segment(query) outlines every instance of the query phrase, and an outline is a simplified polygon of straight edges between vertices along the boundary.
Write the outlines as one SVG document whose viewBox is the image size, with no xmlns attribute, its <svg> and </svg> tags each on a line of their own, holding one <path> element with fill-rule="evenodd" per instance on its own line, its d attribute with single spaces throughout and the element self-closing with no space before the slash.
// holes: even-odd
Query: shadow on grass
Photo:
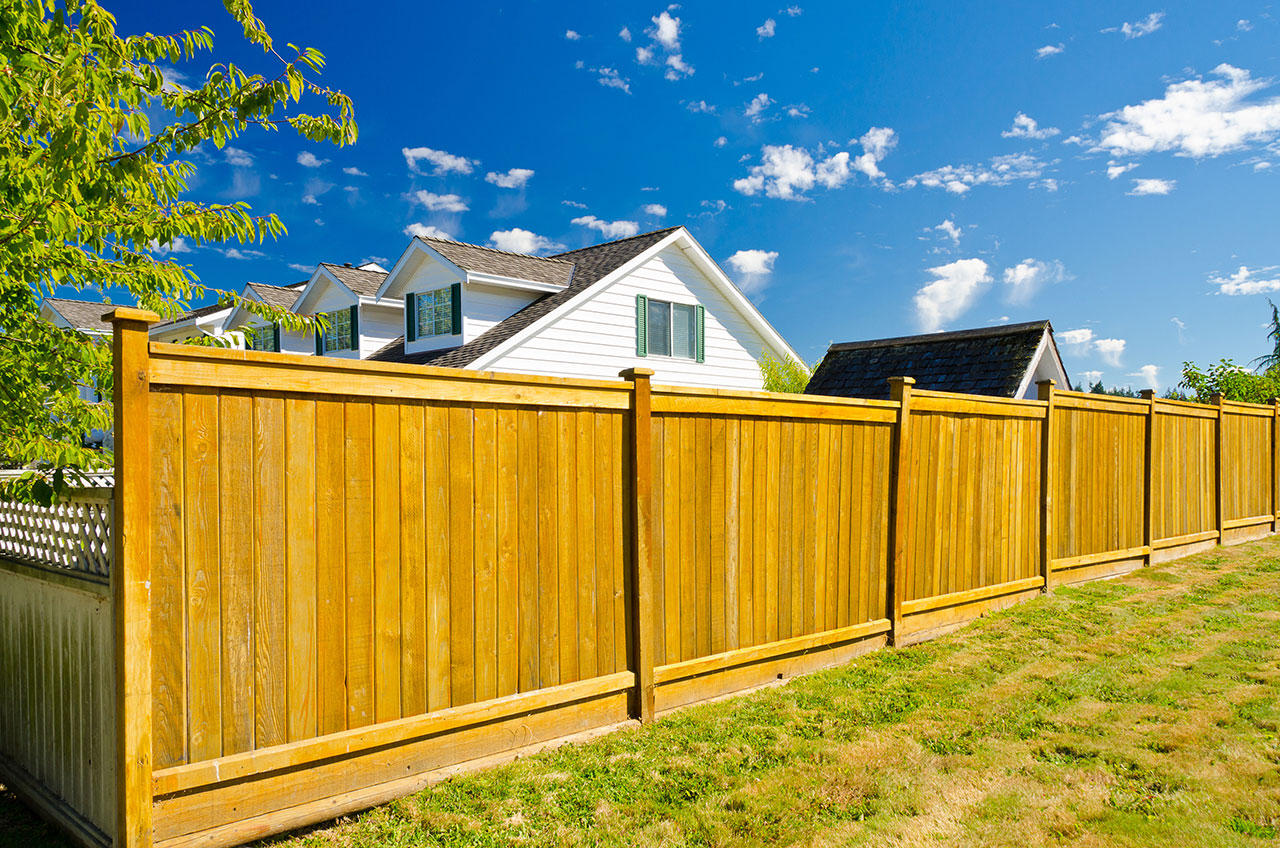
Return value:
<svg viewBox="0 0 1280 848">
<path fill-rule="evenodd" d="M 70 848 L 68 844 L 54 828 L 36 816 L 4 785 L 0 783 L 0 848 Z"/>
</svg>

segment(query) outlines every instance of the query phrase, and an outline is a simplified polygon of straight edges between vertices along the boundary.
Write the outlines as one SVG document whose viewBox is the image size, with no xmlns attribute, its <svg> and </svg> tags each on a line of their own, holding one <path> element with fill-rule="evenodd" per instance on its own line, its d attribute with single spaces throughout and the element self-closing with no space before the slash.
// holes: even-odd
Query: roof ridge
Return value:
<svg viewBox="0 0 1280 848">
<path fill-rule="evenodd" d="M 383 274 L 384 276 L 390 272 L 378 271 L 366 268 L 359 267 L 345 263 L 319 262 L 318 265 L 323 266 L 338 268 L 345 270 L 356 271 L 375 274 Z"/>
<path fill-rule="evenodd" d="M 89 304 L 100 303 L 107 305 L 115 305 L 103 300 L 83 300 L 75 298 L 69 298 L 46 296 L 41 297 L 41 303 L 46 301 L 76 303 L 85 303 Z"/>
<path fill-rule="evenodd" d="M 828 351 L 839 351 L 907 344 L 929 344 L 967 338 L 980 338 L 986 336 L 1003 335 L 1024 332 L 1034 329 L 1051 329 L 1051 323 L 1047 318 L 1035 321 L 941 332 L 839 343 L 834 343 L 829 346 Z"/>
<path fill-rule="evenodd" d="M 675 225 L 670 227 L 662 228 L 637 234 L 623 238 L 562 252 L 558 254 L 553 254 L 551 258 L 563 257 L 572 254 L 581 252 L 619 244 L 632 240 L 648 237 L 661 233 L 667 233 L 680 229 L 682 225 Z"/>
<path fill-rule="evenodd" d="M 427 243 L 438 242 L 473 248 L 499 254 L 522 258 L 548 261 L 566 264 L 573 264 L 566 261 L 554 258 L 560 254 L 549 256 L 542 256 L 503 250 L 487 246 L 436 237 L 414 236 L 416 240 L 421 240 Z"/>
</svg>

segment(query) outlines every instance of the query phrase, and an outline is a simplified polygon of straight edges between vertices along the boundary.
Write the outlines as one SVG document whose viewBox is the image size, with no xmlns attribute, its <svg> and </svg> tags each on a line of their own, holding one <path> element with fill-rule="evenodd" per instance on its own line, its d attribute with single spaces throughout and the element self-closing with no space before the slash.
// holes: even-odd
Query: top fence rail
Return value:
<svg viewBox="0 0 1280 848">
<path fill-rule="evenodd" d="M 112 557 L 113 489 L 109 487 L 78 490 L 68 498 L 50 507 L 18 502 L 0 500 L 0 557 L 27 564 L 66 571 L 102 582 L 110 577 Z"/>
</svg>

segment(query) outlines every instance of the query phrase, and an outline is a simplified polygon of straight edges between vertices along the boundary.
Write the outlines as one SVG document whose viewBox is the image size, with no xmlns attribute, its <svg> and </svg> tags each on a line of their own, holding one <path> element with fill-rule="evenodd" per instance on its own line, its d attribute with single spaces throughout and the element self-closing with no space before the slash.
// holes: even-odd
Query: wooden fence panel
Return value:
<svg viewBox="0 0 1280 848">
<path fill-rule="evenodd" d="M 1055 449 L 1050 537 L 1055 582 L 1069 582 L 1116 573 L 1140 565 L 1149 552 L 1144 539 L 1146 419 L 1150 408 L 1149 402 L 1064 392 L 1056 394 L 1051 441 Z"/>
<path fill-rule="evenodd" d="M 1222 410 L 1223 446 L 1223 525 L 1231 529 L 1258 524 L 1269 524 L 1272 520 L 1272 436 L 1274 408 L 1227 403 Z"/>
<path fill-rule="evenodd" d="M 926 392 L 915 392 L 908 430 L 906 462 L 907 510 L 904 538 L 906 580 L 903 589 L 904 635 L 948 627 L 977 616 L 981 611 L 1018 600 L 1041 587 L 1039 534 L 1040 496 L 1040 459 L 1044 422 L 1044 405 L 1037 402 L 1001 403 Z"/>
<path fill-rule="evenodd" d="M 160 769 L 233 755 L 626 671 L 630 641 L 624 586 L 628 492 L 623 409 L 542 408 L 337 397 L 183 388 L 155 392 L 154 447 L 156 580 L 154 676 L 155 760 Z"/>
<path fill-rule="evenodd" d="M 1179 541 L 1209 533 L 1216 535 L 1218 517 L 1216 513 L 1216 468 L 1215 445 L 1217 421 L 1215 411 L 1210 407 L 1157 400 L 1153 438 L 1153 543 L 1176 545 Z"/>
</svg>

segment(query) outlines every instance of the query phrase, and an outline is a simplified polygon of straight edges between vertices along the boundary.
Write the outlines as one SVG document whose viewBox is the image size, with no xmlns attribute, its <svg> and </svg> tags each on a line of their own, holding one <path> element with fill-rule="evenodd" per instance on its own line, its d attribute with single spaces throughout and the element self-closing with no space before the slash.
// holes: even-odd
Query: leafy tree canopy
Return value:
<svg viewBox="0 0 1280 848">
<path fill-rule="evenodd" d="M 818 364 L 809 365 L 789 357 L 779 360 L 765 351 L 758 362 L 764 381 L 764 390 L 771 392 L 794 393 L 803 393 Z"/>
<path fill-rule="evenodd" d="M 1262 404 L 1270 404 L 1274 398 L 1280 397 L 1280 369 L 1274 368 L 1263 373 L 1258 373 L 1224 358 L 1220 362 L 1203 369 L 1191 362 L 1184 362 L 1181 386 L 1189 390 L 1192 400 L 1207 404 L 1214 393 L 1220 393 L 1228 400 Z"/>
<path fill-rule="evenodd" d="M 110 398 L 110 347 L 39 320 L 39 298 L 61 287 L 127 290 L 138 305 L 170 318 L 209 293 L 191 269 L 161 254 L 180 239 L 195 245 L 233 241 L 245 243 L 276 237 L 286 229 L 276 215 L 255 216 L 246 203 L 199 203 L 184 197 L 195 169 L 191 153 L 208 144 L 220 148 L 251 127 L 272 130 L 289 128 L 305 139 L 342 145 L 355 142 L 357 130 L 349 97 L 314 81 L 325 59 L 313 48 L 275 45 L 247 0 L 224 0 L 224 5 L 248 42 L 261 48 L 272 71 L 263 76 L 228 63 L 212 64 L 200 85 L 189 89 L 166 81 L 162 68 L 213 51 L 213 32 L 207 28 L 170 35 L 117 35 L 113 15 L 93 0 L 11 0 L 0 20 L 0 374 L 0 461 L 71 472 L 110 466 L 111 456 L 82 446 L 83 433 L 111 427 L 111 405 L 80 400 L 78 386 L 93 386 Z M 290 329 L 302 329 L 309 322 L 285 311 L 223 293 L 224 297 Z M 71 474 L 49 474 L 35 494 L 47 496 Z M 303 111 L 303 100 L 317 102 L 318 112 Z M 27 497 L 36 481 L 26 480 Z"/>
</svg>

